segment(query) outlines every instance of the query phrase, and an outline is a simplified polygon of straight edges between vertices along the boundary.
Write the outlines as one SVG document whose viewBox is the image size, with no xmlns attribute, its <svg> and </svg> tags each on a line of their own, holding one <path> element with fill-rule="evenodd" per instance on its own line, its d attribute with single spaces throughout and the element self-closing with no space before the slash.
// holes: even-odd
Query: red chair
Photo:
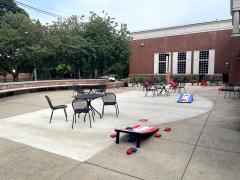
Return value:
<svg viewBox="0 0 240 180">
<path fill-rule="evenodd" d="M 169 87 L 172 92 L 176 92 L 177 89 L 179 85 L 178 83 L 175 83 L 173 79 L 170 79 L 169 86 Z"/>
</svg>

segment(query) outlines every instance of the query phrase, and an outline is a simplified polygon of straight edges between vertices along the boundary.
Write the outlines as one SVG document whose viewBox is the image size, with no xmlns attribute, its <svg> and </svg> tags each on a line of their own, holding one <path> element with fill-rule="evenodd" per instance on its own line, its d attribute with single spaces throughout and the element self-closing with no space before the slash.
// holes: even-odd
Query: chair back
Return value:
<svg viewBox="0 0 240 180">
<path fill-rule="evenodd" d="M 78 95 L 80 94 L 84 94 L 85 93 L 83 88 L 82 88 L 78 86 L 76 86 L 76 91 Z"/>
<path fill-rule="evenodd" d="M 96 92 L 101 93 L 105 93 L 107 89 L 107 85 L 103 84 L 105 85 L 101 85 L 96 91 Z"/>
<path fill-rule="evenodd" d="M 50 99 L 46 94 L 45 97 L 51 109 L 53 109 L 53 107 L 52 103 Z"/>
<path fill-rule="evenodd" d="M 175 87 L 175 83 L 173 79 L 170 79 L 170 83 L 169 81 L 170 87 Z"/>
<path fill-rule="evenodd" d="M 103 97 L 102 97 L 104 102 L 116 102 L 116 95 L 113 93 L 105 93 Z"/>
<path fill-rule="evenodd" d="M 225 86 L 226 91 L 234 91 L 234 84 L 230 83 L 226 83 Z"/>
<path fill-rule="evenodd" d="M 82 110 L 87 108 L 88 104 L 87 100 L 79 99 L 74 99 L 72 102 L 72 106 L 74 111 L 78 110 Z"/>
</svg>

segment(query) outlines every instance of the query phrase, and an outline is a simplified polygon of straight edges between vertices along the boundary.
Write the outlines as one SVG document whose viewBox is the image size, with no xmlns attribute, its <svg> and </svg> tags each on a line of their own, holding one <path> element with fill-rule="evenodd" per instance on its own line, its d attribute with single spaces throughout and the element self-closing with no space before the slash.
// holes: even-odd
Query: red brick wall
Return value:
<svg viewBox="0 0 240 180">
<path fill-rule="evenodd" d="M 132 49 L 132 53 L 130 61 L 130 74 L 154 74 L 154 53 L 175 52 L 183 51 L 206 50 L 215 49 L 215 74 L 222 73 L 226 71 L 225 66 L 225 61 L 232 61 L 233 55 L 231 54 L 236 54 L 239 49 L 235 47 L 236 46 L 240 47 L 239 42 L 239 38 L 234 40 L 235 45 L 234 46 L 235 48 L 231 51 L 231 44 L 234 42 L 231 36 L 232 32 L 231 30 L 222 30 L 224 31 L 206 32 L 193 34 L 173 36 L 169 37 L 164 37 L 141 40 L 133 40 L 131 43 Z M 237 76 L 236 70 L 231 73 L 232 76 Z M 144 46 L 139 45 L 143 42 Z M 238 63 L 237 63 L 239 67 L 239 61 Z"/>
<path fill-rule="evenodd" d="M 240 58 L 239 60 L 240 56 L 240 37 L 232 37 L 231 40 L 231 48 L 230 46 L 231 52 L 231 60 L 229 61 L 230 63 L 230 79 L 231 81 L 236 83 L 240 85 Z"/>
</svg>

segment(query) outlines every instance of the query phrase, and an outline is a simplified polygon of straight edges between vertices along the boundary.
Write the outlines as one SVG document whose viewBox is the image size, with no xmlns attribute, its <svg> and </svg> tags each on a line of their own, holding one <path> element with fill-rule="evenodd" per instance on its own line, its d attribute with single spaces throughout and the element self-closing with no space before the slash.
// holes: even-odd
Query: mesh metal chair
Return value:
<svg viewBox="0 0 240 180">
<path fill-rule="evenodd" d="M 153 94 L 153 98 L 155 96 L 156 90 L 154 86 L 150 85 L 149 85 L 145 83 L 143 87 L 144 87 L 145 91 L 145 96 L 147 96 L 149 91 L 151 91 Z"/>
<path fill-rule="evenodd" d="M 74 94 L 78 95 L 86 93 L 87 93 L 89 92 L 85 92 L 84 89 L 77 85 L 75 86 L 73 86 L 73 97 L 76 95 Z"/>
<path fill-rule="evenodd" d="M 74 99 L 72 102 L 72 106 L 74 111 L 72 124 L 72 128 L 73 130 L 74 121 L 76 124 L 76 117 L 77 113 L 79 115 L 78 118 L 82 112 L 83 113 L 85 114 L 84 119 L 84 123 L 85 121 L 86 115 L 88 114 L 89 116 L 90 128 L 92 128 L 91 122 L 91 118 L 90 113 L 91 109 L 90 108 L 87 100 L 79 99 Z M 94 121 L 93 111 L 92 113 L 93 121 Z"/>
<path fill-rule="evenodd" d="M 233 84 L 231 83 L 226 83 L 224 89 L 225 92 L 224 97 L 225 99 L 226 94 L 229 93 L 229 97 L 231 97 L 231 93 L 233 92 L 234 96 L 233 94 L 233 98 L 235 98 L 235 92 L 236 92 Z"/>
<path fill-rule="evenodd" d="M 67 115 L 66 110 L 67 106 L 66 105 L 62 105 L 54 106 L 53 105 L 50 99 L 46 94 L 45 97 L 49 105 L 52 110 L 52 111 L 49 123 L 51 123 L 52 118 L 54 110 L 63 109 L 64 109 L 65 117 L 66 117 L 66 121 L 69 121 L 67 119 Z"/>
<path fill-rule="evenodd" d="M 99 89 L 95 89 L 97 90 L 94 92 L 98 93 L 103 94 L 105 93 L 107 89 L 107 85 L 101 85 Z"/>
<path fill-rule="evenodd" d="M 104 115 L 104 106 L 112 105 L 115 106 L 116 111 L 116 115 L 118 118 L 119 112 L 118 103 L 116 101 L 116 95 L 113 93 L 105 93 L 102 98 L 103 99 L 103 103 L 102 116 Z"/>
</svg>

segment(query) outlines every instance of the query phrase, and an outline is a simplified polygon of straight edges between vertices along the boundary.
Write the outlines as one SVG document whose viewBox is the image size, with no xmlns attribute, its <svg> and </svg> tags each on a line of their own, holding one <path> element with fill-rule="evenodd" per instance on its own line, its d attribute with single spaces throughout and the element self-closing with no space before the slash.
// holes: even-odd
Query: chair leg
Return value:
<svg viewBox="0 0 240 180">
<path fill-rule="evenodd" d="M 91 121 L 91 117 L 89 112 L 88 111 L 90 125 L 90 128 L 92 128 Z"/>
<path fill-rule="evenodd" d="M 116 117 L 118 117 L 118 113 L 116 103 L 115 105 L 116 113 Z"/>
<path fill-rule="evenodd" d="M 224 99 L 227 93 L 227 91 L 225 91 L 224 97 Z"/>
<path fill-rule="evenodd" d="M 72 126 L 72 130 L 73 128 L 74 122 L 75 112 L 73 115 Z"/>
<path fill-rule="evenodd" d="M 77 117 L 76 119 L 76 113 L 75 116 L 75 123 L 76 125 L 76 121 Z"/>
<path fill-rule="evenodd" d="M 52 111 L 49 123 L 50 125 L 51 122 L 54 110 L 52 110 Z"/>
<path fill-rule="evenodd" d="M 84 122 L 85 122 L 86 114 L 85 112 L 84 118 Z"/>
<path fill-rule="evenodd" d="M 117 102 L 116 105 L 118 114 L 119 116 L 119 108 Z M 118 116 L 117 115 L 117 117 L 118 117 Z"/>
<path fill-rule="evenodd" d="M 67 118 L 67 113 L 65 108 L 64 107 L 65 118 L 66 116 L 66 121 L 68 121 Z"/>
<path fill-rule="evenodd" d="M 95 122 L 94 113 L 93 109 L 92 111 L 91 109 L 93 120 L 93 122 Z"/>
<path fill-rule="evenodd" d="M 102 118 L 104 114 L 104 106 L 103 104 L 102 113 Z"/>
</svg>

